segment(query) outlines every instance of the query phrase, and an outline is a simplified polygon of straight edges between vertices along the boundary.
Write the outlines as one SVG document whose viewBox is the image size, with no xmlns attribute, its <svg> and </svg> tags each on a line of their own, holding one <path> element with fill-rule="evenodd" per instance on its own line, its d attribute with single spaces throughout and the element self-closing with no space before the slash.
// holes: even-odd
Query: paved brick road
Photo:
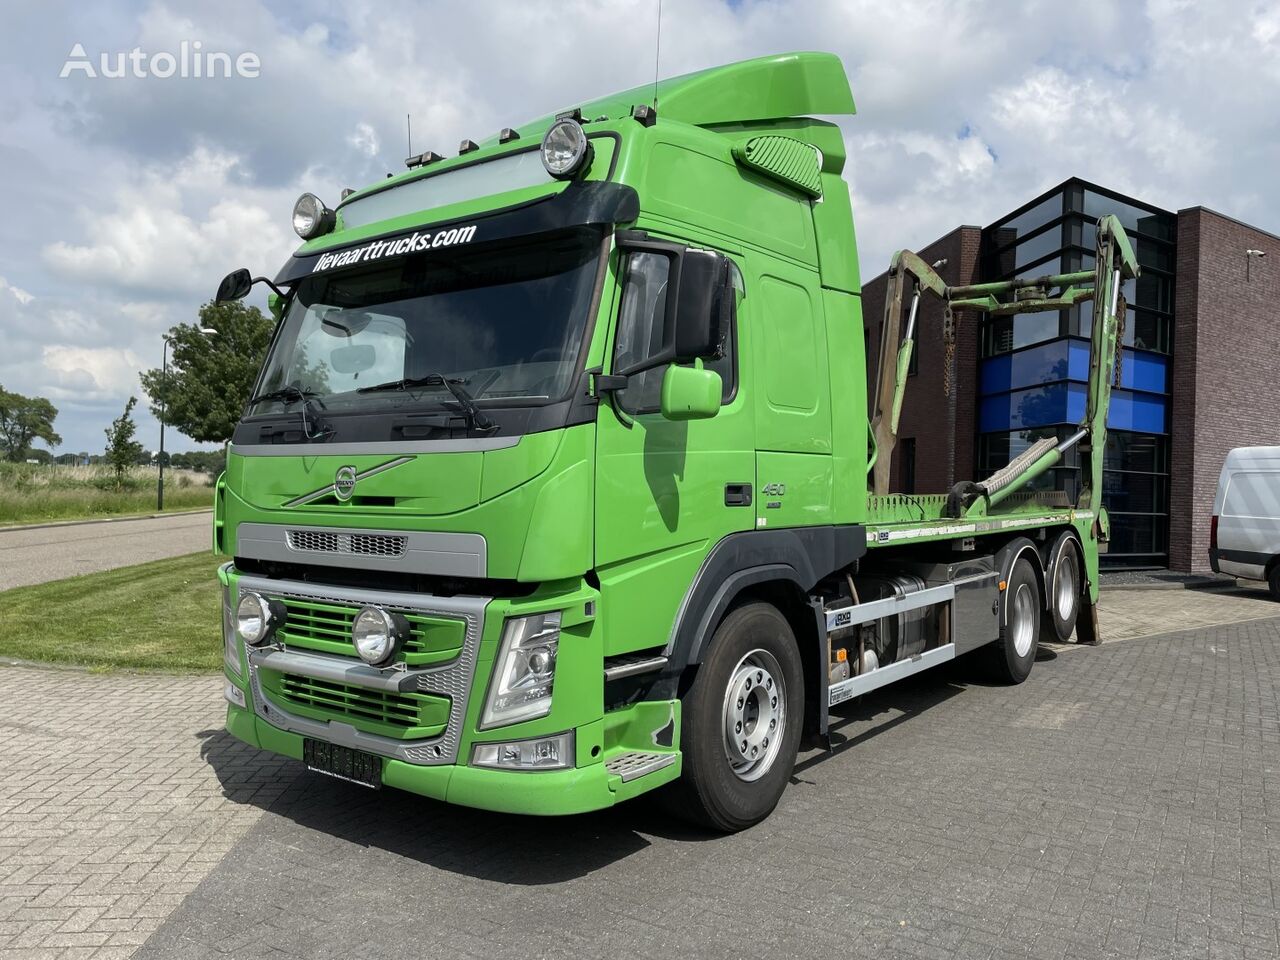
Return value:
<svg viewBox="0 0 1280 960">
<path fill-rule="evenodd" d="M 13 668 L 0 670 L 0 956 L 125 956 L 150 957 L 625 956 L 1072 957 L 1274 957 L 1280 954 L 1280 830 L 1280 618 L 1047 654 L 1020 688 L 986 687 L 964 661 L 852 704 L 835 722 L 843 740 L 833 755 L 807 755 L 773 819 L 729 839 L 690 833 L 643 804 L 560 821 L 496 816 L 308 776 L 217 733 L 217 683 L 208 679 L 110 678 Z"/>
</svg>

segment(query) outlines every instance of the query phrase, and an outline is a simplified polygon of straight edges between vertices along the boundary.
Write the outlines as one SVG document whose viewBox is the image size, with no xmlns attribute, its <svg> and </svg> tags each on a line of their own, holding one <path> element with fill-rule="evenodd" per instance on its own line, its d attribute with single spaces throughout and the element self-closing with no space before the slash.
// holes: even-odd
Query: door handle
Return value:
<svg viewBox="0 0 1280 960">
<path fill-rule="evenodd" d="M 724 494 L 724 502 L 726 506 L 750 506 L 752 502 L 752 485 L 748 483 L 731 483 L 725 485 Z"/>
</svg>

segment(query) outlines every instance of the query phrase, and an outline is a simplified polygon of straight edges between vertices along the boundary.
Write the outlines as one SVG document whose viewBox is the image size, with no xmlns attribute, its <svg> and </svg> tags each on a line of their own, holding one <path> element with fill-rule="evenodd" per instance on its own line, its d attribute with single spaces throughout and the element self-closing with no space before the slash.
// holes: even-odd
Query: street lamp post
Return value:
<svg viewBox="0 0 1280 960">
<path fill-rule="evenodd" d="M 163 512 L 165 452 L 164 447 L 167 385 L 167 350 L 172 337 L 163 335 L 162 362 L 160 428 L 160 437 L 158 459 L 157 512 Z M 210 336 L 216 333 L 215 329 L 207 327 L 198 328 L 198 332 L 206 336 Z"/>
</svg>

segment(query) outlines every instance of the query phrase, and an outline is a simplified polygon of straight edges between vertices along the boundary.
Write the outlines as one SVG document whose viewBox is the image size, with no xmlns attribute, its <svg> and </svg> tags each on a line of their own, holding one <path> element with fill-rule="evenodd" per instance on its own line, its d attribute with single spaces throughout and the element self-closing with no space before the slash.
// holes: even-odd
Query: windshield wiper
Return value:
<svg viewBox="0 0 1280 960">
<path fill-rule="evenodd" d="M 300 388 L 295 385 L 289 385 L 280 389 L 256 395 L 249 400 L 250 407 L 258 403 L 275 401 L 288 405 L 299 402 L 304 403 L 300 411 L 304 437 L 308 440 L 327 438 L 329 431 L 323 423 L 316 417 L 318 429 L 313 434 L 308 416 L 313 399 L 324 410 L 324 405 L 317 392 Z"/>
<path fill-rule="evenodd" d="M 316 392 L 309 390 L 304 390 L 294 385 L 290 385 L 283 388 L 253 396 L 247 403 L 251 406 L 261 402 L 267 402 L 276 401 L 288 404 L 313 398 L 318 397 Z"/>
<path fill-rule="evenodd" d="M 419 387 L 443 387 L 449 390 L 461 408 L 471 430 L 486 432 L 497 430 L 497 425 L 486 416 L 476 405 L 473 398 L 464 387 L 466 381 L 461 378 L 450 378 L 438 373 L 434 373 L 424 376 L 390 381 L 357 389 L 358 394 L 394 390 L 407 390 Z"/>
</svg>

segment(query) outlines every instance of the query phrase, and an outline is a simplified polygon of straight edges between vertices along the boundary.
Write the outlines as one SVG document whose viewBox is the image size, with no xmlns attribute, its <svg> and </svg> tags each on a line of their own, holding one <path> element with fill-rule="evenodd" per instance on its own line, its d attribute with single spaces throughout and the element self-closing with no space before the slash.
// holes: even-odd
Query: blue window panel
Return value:
<svg viewBox="0 0 1280 960">
<path fill-rule="evenodd" d="M 1144 393 L 1138 393 L 1125 390 L 1113 390 L 1108 417 L 1108 426 L 1113 429 L 1145 433 L 1166 433 L 1168 429 L 1168 398 Z"/>
<path fill-rule="evenodd" d="M 1121 386 L 1131 389 L 1163 394 L 1169 392 L 1169 376 L 1170 358 L 1162 355 L 1124 349 L 1123 353 L 1121 377 Z"/>
<path fill-rule="evenodd" d="M 1068 379 L 1071 372 L 1069 368 L 1068 346 L 1071 341 L 1059 339 L 1010 354 L 997 355 L 982 362 L 979 387 L 981 395 L 986 395 L 1039 385 L 1047 382 Z M 1085 369 L 1087 375 L 1087 347 Z"/>
<path fill-rule="evenodd" d="M 985 433 L 1029 428 L 1068 422 L 1068 392 L 1066 383 L 1059 382 L 1029 389 L 983 397 L 979 402 L 979 431 Z"/>
<path fill-rule="evenodd" d="M 979 378 L 979 391 L 982 396 L 1022 389 L 1057 381 L 1068 380 L 1083 383 L 1088 382 L 1090 343 L 1077 339 L 1060 339 L 1014 353 L 998 355 L 982 361 Z M 1162 355 L 1123 349 L 1121 387 L 1157 393 L 1167 393 L 1169 386 L 1169 357 Z"/>
<path fill-rule="evenodd" d="M 1036 387 L 982 397 L 979 402 L 979 432 L 986 433 L 1019 430 L 1063 424 L 1075 425 L 1084 421 L 1087 408 L 1087 384 L 1072 382 L 1057 382 Z M 1168 398 L 1122 389 L 1112 390 L 1108 422 L 1109 428 L 1145 433 L 1167 433 Z"/>
</svg>

